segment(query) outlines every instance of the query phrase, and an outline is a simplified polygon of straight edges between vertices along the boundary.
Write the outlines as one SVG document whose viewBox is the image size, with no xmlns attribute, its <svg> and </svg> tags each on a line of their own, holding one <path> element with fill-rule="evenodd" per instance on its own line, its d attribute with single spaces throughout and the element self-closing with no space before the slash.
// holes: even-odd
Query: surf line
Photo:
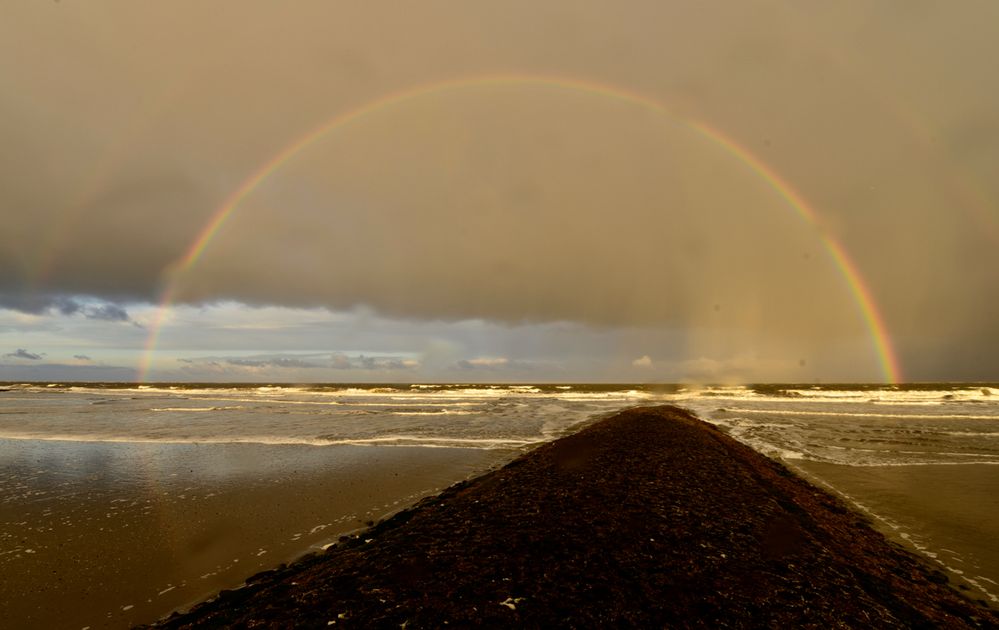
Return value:
<svg viewBox="0 0 999 630">
<path fill-rule="evenodd" d="M 146 382 L 158 341 L 177 292 L 178 280 L 195 266 L 213 239 L 247 196 L 254 192 L 266 179 L 307 148 L 328 134 L 364 118 L 416 98 L 458 90 L 489 86 L 534 86 L 554 88 L 613 99 L 652 111 L 667 118 L 707 139 L 740 162 L 770 186 L 802 220 L 814 227 L 857 305 L 870 335 L 883 377 L 891 384 L 901 382 L 902 371 L 884 320 L 871 292 L 858 267 L 841 244 L 823 229 L 816 211 L 796 190 L 761 159 L 719 131 L 702 123 L 679 116 L 652 98 L 618 86 L 565 77 L 515 74 L 460 78 L 425 84 L 388 94 L 336 115 L 291 142 L 263 163 L 226 197 L 178 260 L 164 272 L 164 284 L 137 372 L 137 382 Z"/>
</svg>

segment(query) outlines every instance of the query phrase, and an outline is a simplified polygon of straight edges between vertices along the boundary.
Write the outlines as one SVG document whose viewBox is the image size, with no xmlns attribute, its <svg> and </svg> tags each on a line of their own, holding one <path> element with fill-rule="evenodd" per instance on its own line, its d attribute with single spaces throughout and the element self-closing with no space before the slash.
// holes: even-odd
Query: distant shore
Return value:
<svg viewBox="0 0 999 630">
<path fill-rule="evenodd" d="M 246 585 L 162 622 L 166 628 L 234 626 L 332 627 L 440 627 L 446 622 L 463 626 L 596 627 L 611 625 L 693 627 L 999 627 L 999 615 L 964 598 L 946 585 L 947 577 L 872 529 L 866 521 L 833 497 L 677 407 L 630 409 L 530 452 L 501 469 L 455 486 L 326 551 L 250 579 Z"/>
</svg>

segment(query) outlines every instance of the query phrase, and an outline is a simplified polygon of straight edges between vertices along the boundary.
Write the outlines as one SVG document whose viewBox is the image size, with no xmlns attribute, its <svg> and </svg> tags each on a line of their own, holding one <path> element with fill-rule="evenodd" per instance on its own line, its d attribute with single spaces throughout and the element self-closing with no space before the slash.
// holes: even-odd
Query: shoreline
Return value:
<svg viewBox="0 0 999 630">
<path fill-rule="evenodd" d="M 843 624 L 853 627 L 902 627 L 934 624 L 952 627 L 991 627 L 999 624 L 998 614 L 969 600 L 947 584 L 947 576 L 872 528 L 868 519 L 845 506 L 843 502 L 678 407 L 636 408 L 592 421 L 570 435 L 531 450 L 504 467 L 457 484 L 328 549 L 250 578 L 245 585 L 157 623 L 159 627 L 180 628 L 207 625 L 292 625 L 303 627 L 398 625 L 435 628 L 446 622 L 465 624 L 550 626 L 618 624 L 692 626 L 826 625 Z"/>
</svg>

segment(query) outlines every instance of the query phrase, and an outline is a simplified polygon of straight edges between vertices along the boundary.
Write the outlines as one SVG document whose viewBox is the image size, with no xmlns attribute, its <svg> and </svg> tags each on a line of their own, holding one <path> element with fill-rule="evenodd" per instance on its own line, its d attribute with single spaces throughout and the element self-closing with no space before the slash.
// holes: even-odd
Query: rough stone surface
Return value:
<svg viewBox="0 0 999 630">
<path fill-rule="evenodd" d="M 379 627 L 440 628 L 444 626 L 536 627 L 859 628 L 999 627 L 999 615 L 961 597 L 942 582 L 946 578 L 871 528 L 865 520 L 836 499 L 675 406 L 628 410 L 524 455 L 502 469 L 455 486 L 328 550 L 287 567 L 253 577 L 245 586 L 162 622 L 165 627 Z"/>
</svg>

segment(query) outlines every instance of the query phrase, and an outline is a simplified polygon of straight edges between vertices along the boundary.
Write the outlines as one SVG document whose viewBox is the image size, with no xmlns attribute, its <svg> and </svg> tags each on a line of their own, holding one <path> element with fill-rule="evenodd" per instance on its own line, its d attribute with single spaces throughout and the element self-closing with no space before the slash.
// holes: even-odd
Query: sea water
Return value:
<svg viewBox="0 0 999 630">
<path fill-rule="evenodd" d="M 76 580 L 92 589 L 137 581 L 152 561 L 170 564 L 169 580 L 154 581 L 100 617 L 101 626 L 150 619 L 206 594 L 206 587 L 231 587 L 250 574 L 335 539 L 338 534 L 400 508 L 456 480 L 500 464 L 537 445 L 574 431 L 583 423 L 634 405 L 668 403 L 683 406 L 764 454 L 780 460 L 868 514 L 878 528 L 947 570 L 973 597 L 995 603 L 999 598 L 999 390 L 997 384 L 892 386 L 866 385 L 782 385 L 719 387 L 680 385 L 469 384 L 367 385 L 147 385 L 53 383 L 0 385 L 0 565 L 7 576 L 23 576 L 26 585 L 72 566 Z M 104 535 L 105 545 L 88 556 L 88 542 Z M 259 506 L 280 501 L 280 516 Z M 203 564 L 177 563 L 178 552 Z M 131 540 L 112 558 L 117 540 Z M 7 595 L 30 597 L 35 587 Z"/>
<path fill-rule="evenodd" d="M 502 385 L 304 386 L 121 386 L 116 384 L 81 386 L 47 385 L 8 385 L 0 400 L 0 438 L 17 439 L 96 442 L 221 444 L 230 443 L 289 444 L 323 446 L 339 444 L 518 449 L 554 439 L 595 414 L 611 411 L 652 398 L 649 392 L 629 387 Z"/>
</svg>

